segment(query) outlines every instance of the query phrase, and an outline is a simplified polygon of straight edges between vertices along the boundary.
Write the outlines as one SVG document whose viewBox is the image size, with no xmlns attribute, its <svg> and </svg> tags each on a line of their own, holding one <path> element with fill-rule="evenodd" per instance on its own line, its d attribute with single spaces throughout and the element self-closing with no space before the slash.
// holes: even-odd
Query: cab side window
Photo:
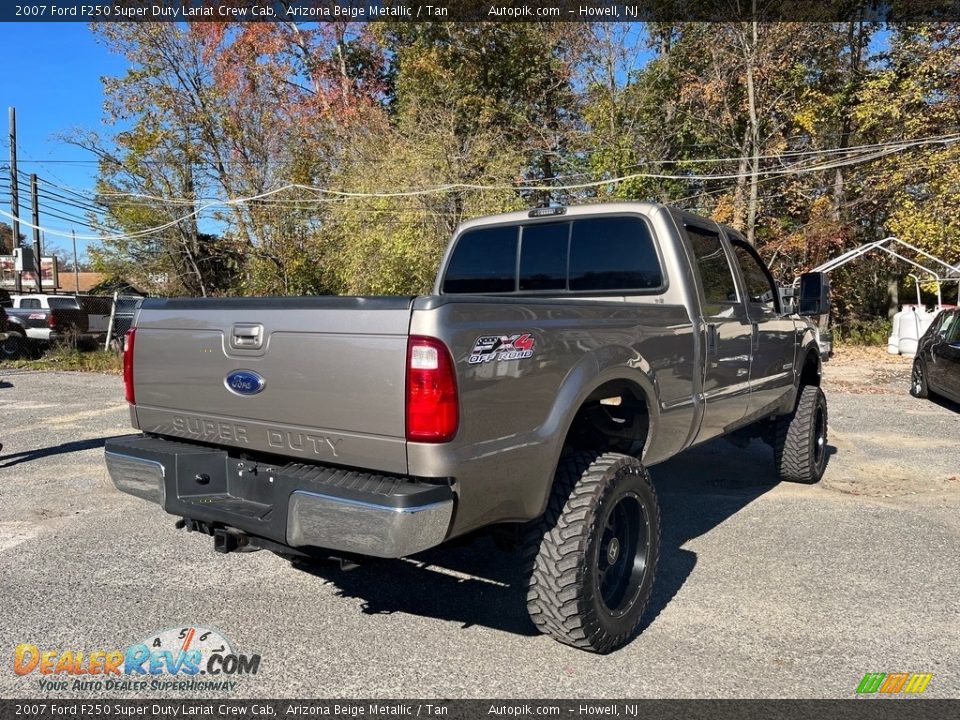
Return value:
<svg viewBox="0 0 960 720">
<path fill-rule="evenodd" d="M 705 305 L 704 310 L 706 315 L 713 316 L 732 314 L 732 308 L 739 302 L 731 266 L 720 239 L 719 233 L 700 228 L 692 225 L 686 225 L 685 229 L 696 261 L 703 288 Z"/>
<path fill-rule="evenodd" d="M 748 304 L 765 312 L 775 313 L 778 309 L 777 304 L 777 289 L 769 272 L 758 257 L 747 244 L 738 239 L 731 239 L 731 243 L 746 286 Z"/>
</svg>

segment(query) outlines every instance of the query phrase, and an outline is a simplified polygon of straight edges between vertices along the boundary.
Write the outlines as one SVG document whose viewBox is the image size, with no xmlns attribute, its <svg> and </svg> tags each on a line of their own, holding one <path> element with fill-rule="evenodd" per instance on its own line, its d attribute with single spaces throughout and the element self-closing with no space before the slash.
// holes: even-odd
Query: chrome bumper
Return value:
<svg viewBox="0 0 960 720">
<path fill-rule="evenodd" d="M 311 547 L 378 557 L 395 558 L 416 553 L 443 543 L 452 521 L 454 504 L 452 489 L 444 485 L 427 485 L 400 478 L 390 478 L 316 466 L 293 465 L 282 468 L 228 457 L 226 452 L 161 439 L 135 436 L 108 440 L 105 451 L 106 466 L 114 485 L 121 491 L 161 505 L 168 513 L 218 526 L 230 527 L 295 548 Z"/>
<path fill-rule="evenodd" d="M 165 501 L 165 468 L 161 462 L 132 456 L 119 452 L 107 450 L 105 456 L 108 472 L 114 484 L 119 490 L 163 506 Z"/>
<path fill-rule="evenodd" d="M 448 500 L 415 507 L 396 508 L 301 491 L 295 491 L 289 500 L 286 538 L 287 544 L 294 547 L 309 546 L 325 547 L 365 555 L 396 558 L 416 553 L 438 545 L 444 540 L 452 518 L 453 502 Z"/>
</svg>

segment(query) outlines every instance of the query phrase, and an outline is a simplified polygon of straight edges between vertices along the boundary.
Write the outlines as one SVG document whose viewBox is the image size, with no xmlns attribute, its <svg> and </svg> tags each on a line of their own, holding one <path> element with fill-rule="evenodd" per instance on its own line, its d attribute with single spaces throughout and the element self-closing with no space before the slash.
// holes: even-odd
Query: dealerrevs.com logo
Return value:
<svg viewBox="0 0 960 720">
<path fill-rule="evenodd" d="M 200 626 L 184 626 L 151 633 L 146 638 L 121 649 L 69 650 L 47 649 L 32 643 L 20 643 L 15 648 L 13 669 L 18 676 L 36 677 L 41 691 L 111 691 L 124 692 L 170 690 L 192 692 L 210 691 L 221 692 L 235 690 L 240 676 L 256 675 L 260 667 L 261 655 L 237 653 L 231 641 L 218 630 Z"/>
<path fill-rule="evenodd" d="M 874 694 L 889 695 L 905 694 L 910 695 L 918 695 L 924 693 L 933 676 L 931 673 L 918 673 L 899 672 L 895 673 L 866 673 L 855 691 L 859 695 L 870 695 Z"/>
</svg>

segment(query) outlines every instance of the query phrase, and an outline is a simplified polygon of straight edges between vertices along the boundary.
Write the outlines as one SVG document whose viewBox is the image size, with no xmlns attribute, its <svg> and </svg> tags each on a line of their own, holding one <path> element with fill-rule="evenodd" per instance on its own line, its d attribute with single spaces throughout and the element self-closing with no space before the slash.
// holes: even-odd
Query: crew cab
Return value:
<svg viewBox="0 0 960 720">
<path fill-rule="evenodd" d="M 660 509 L 646 468 L 722 435 L 760 436 L 772 445 L 777 472 L 783 480 L 808 483 L 819 480 L 826 464 L 827 416 L 815 326 L 803 316 L 783 312 L 778 287 L 756 251 L 733 229 L 676 209 L 646 202 L 543 208 L 472 220 L 459 227 L 445 254 L 432 294 L 418 297 L 309 297 L 145 299 L 125 340 L 123 381 L 135 434 L 107 441 L 106 463 L 116 488 L 158 504 L 188 529 L 213 535 L 216 550 L 267 548 L 283 554 L 396 557 L 413 554 L 484 527 L 518 528 L 528 588 L 527 607 L 535 626 L 559 641 L 602 653 L 626 643 L 636 631 L 653 586 L 660 541 Z M 800 281 L 800 311 L 813 317 L 826 311 L 826 284 L 814 274 Z"/>
</svg>

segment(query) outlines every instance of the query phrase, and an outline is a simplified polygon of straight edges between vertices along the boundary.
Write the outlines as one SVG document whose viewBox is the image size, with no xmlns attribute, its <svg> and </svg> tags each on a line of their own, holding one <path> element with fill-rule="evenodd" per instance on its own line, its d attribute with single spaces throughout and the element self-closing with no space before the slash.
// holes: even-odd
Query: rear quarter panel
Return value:
<svg viewBox="0 0 960 720">
<path fill-rule="evenodd" d="M 438 337 L 450 348 L 456 369 L 460 401 L 460 425 L 456 439 L 445 445 L 407 443 L 409 472 L 416 476 L 455 478 L 460 498 L 453 535 L 493 522 L 531 519 L 544 509 L 565 436 L 580 406 L 590 393 L 608 380 L 629 379 L 647 396 L 652 429 L 644 455 L 648 463 L 670 456 L 689 441 L 693 411 L 695 360 L 693 330 L 687 308 L 679 305 L 626 303 L 623 298 L 602 301 L 566 298 L 562 300 L 449 296 L 442 298 L 419 298 L 414 307 L 410 333 Z M 534 341 L 532 357 L 470 364 L 470 357 L 479 337 L 491 335 L 510 336 L 529 333 Z"/>
</svg>

